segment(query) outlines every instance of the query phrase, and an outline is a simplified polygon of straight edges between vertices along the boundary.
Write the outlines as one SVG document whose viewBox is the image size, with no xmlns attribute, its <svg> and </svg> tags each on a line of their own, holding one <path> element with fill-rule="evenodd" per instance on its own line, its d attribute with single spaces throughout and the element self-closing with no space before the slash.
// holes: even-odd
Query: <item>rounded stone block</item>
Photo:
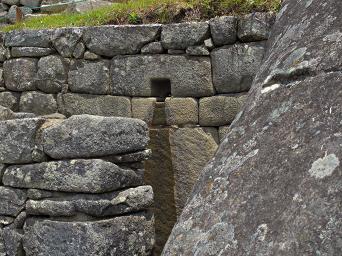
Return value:
<svg viewBox="0 0 342 256">
<path fill-rule="evenodd" d="M 30 92 L 23 92 L 20 98 L 19 109 L 20 112 L 35 113 L 33 114 L 40 115 L 46 115 L 54 113 L 58 112 L 57 111 L 57 103 L 55 98 L 54 95 L 37 92 L 34 91 Z"/>
<path fill-rule="evenodd" d="M 98 157 L 139 151 L 144 150 L 148 142 L 148 132 L 147 125 L 142 121 L 137 119 L 113 117 L 105 117 L 84 115 L 73 116 L 44 130 L 42 135 L 43 141 L 44 152 L 53 158 L 60 159 Z M 65 136 L 68 134 L 72 134 L 72 136 Z"/>
<path fill-rule="evenodd" d="M 215 45 L 216 46 L 220 46 L 234 44 L 237 40 L 237 18 L 233 16 L 221 16 L 223 17 L 218 17 L 211 19 L 209 23 L 210 25 L 210 29 L 213 41 Z"/>
</svg>

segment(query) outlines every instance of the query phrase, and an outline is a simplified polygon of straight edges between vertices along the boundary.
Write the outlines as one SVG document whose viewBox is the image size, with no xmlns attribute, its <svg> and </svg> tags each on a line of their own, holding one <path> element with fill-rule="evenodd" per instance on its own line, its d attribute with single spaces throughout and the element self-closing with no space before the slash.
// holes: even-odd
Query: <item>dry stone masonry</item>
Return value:
<svg viewBox="0 0 342 256">
<path fill-rule="evenodd" d="M 56 117 L 21 117 L 8 109 L 2 107 L 0 126 L 0 160 L 1 164 L 0 179 L 0 256 L 28 256 L 49 255 L 53 256 L 88 255 L 150 255 L 154 244 L 154 218 L 150 209 L 153 204 L 153 187 L 144 185 L 142 161 L 149 157 L 150 151 L 146 149 L 148 142 L 148 127 L 142 120 L 127 118 L 91 116 L 87 115 L 73 116 L 68 119 L 56 119 Z"/>
<path fill-rule="evenodd" d="M 82 193 L 108 193 L 107 186 L 120 188 L 126 181 L 116 184 L 107 184 L 90 176 L 94 183 L 74 183 L 75 177 L 66 178 L 67 166 L 86 168 L 97 168 L 99 175 L 111 167 L 101 162 L 79 162 L 74 159 L 103 158 L 104 153 L 114 155 L 130 151 L 130 146 L 141 152 L 145 146 L 140 137 L 128 136 L 132 132 L 140 134 L 135 125 L 128 122 L 118 122 L 117 129 L 131 132 L 121 134 L 112 128 L 110 119 L 73 116 L 86 114 L 107 117 L 131 117 L 140 119 L 148 123 L 150 140 L 148 148 L 152 150 L 152 156 L 145 164 L 146 170 L 145 181 L 153 187 L 155 193 L 156 239 L 155 255 L 159 254 L 201 171 L 214 154 L 244 102 L 255 75 L 261 64 L 265 50 L 265 46 L 274 18 L 273 13 L 256 13 L 240 17 L 219 17 L 206 22 L 199 22 L 163 25 L 109 26 L 31 31 L 14 31 L 4 34 L 0 50 L 1 70 L 0 104 L 16 112 L 26 112 L 20 116 L 59 118 L 71 118 L 40 133 L 44 151 L 40 148 L 35 149 L 35 154 L 10 155 L 3 160 L 20 158 L 22 164 L 29 164 L 47 156 L 64 163 L 34 164 L 34 171 L 30 166 L 14 167 L 12 172 L 18 175 L 33 170 L 27 181 L 6 178 L 6 182 L 28 189 L 33 184 L 44 190 L 59 190 L 60 183 L 52 183 L 55 174 L 69 182 L 62 192 L 75 193 L 76 187 L 88 188 L 93 185 L 92 190 Z M 42 125 L 37 121 L 26 121 L 21 125 L 33 133 Z M 82 208 L 79 203 L 62 202 L 72 212 Z M 37 172 L 44 173 L 45 169 L 46 183 L 35 180 Z M 36 205 L 35 212 L 43 211 L 40 204 L 31 204 L 30 209 Z M 107 140 L 115 135 L 120 136 L 115 140 Z M 55 211 L 60 213 L 60 206 L 54 206 Z M 117 157 L 106 157 L 105 160 L 113 160 Z M 49 200 L 42 205 L 52 205 Z M 24 153 L 31 148 L 23 147 Z M 41 224 L 31 224 L 36 228 Z M 126 183 L 128 187 L 136 184 Z M 89 227 L 79 226 L 82 230 Z M 89 141 L 88 137 L 97 139 Z"/>
</svg>

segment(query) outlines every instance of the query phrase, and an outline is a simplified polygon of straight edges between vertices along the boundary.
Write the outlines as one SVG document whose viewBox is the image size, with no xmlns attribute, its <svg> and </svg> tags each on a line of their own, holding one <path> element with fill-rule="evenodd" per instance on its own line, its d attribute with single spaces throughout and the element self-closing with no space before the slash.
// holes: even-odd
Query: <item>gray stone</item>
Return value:
<svg viewBox="0 0 342 256">
<path fill-rule="evenodd" d="M 23 6 L 21 7 L 15 6 L 17 5 L 12 5 L 8 11 L 7 15 L 6 16 L 7 21 L 13 24 L 14 24 L 19 21 L 17 21 L 17 9 L 21 9 L 20 10 L 24 17 L 29 14 L 33 14 L 31 13 L 33 12 L 31 8 Z"/>
<path fill-rule="evenodd" d="M 175 202 L 177 215 L 179 216 L 188 199 L 193 187 L 200 175 L 200 174 L 207 163 L 213 156 L 217 149 L 217 145 L 214 139 L 208 135 L 200 128 L 182 128 L 178 129 L 172 130 L 169 137 L 170 141 L 174 178 L 175 183 L 174 192 Z"/>
<path fill-rule="evenodd" d="M 96 95 L 103 94 L 110 94 L 110 81 L 109 68 L 110 62 L 106 60 L 98 61 L 95 62 L 91 61 L 80 60 L 76 60 L 71 64 L 68 76 L 69 89 L 73 92 L 79 93 L 96 94 Z"/>
<path fill-rule="evenodd" d="M 18 256 L 24 255 L 23 251 L 22 250 L 22 240 L 24 235 L 22 230 L 9 228 L 4 228 L 2 232 L 3 239 L 6 251 L 6 256 Z"/>
<path fill-rule="evenodd" d="M 0 107 L 0 121 L 2 121 L 14 119 L 15 115 L 15 113 L 11 110 L 8 108 L 1 106 Z"/>
<path fill-rule="evenodd" d="M 215 88 L 218 93 L 222 93 L 241 92 L 249 90 L 257 71 L 260 67 L 265 50 L 263 43 L 251 43 L 247 44 L 240 44 L 219 48 L 212 51 L 211 55 L 213 74 L 213 81 Z"/>
<path fill-rule="evenodd" d="M 20 58 L 18 59 L 14 59 L 8 60 L 4 62 L 3 66 L 5 85 L 7 89 L 15 91 L 19 91 L 34 90 L 35 88 L 35 81 L 37 70 L 37 60 L 30 58 Z"/>
<path fill-rule="evenodd" d="M 110 155 L 134 152 L 145 149 L 148 142 L 148 131 L 147 126 L 143 121 L 136 119 L 113 117 L 104 117 L 85 115 L 80 116 L 73 116 L 58 124 L 50 127 L 43 131 L 43 139 L 44 151 L 53 158 L 58 159 L 70 158 L 91 157 L 98 157 Z M 65 136 L 63 135 L 72 132 L 73 136 Z"/>
<path fill-rule="evenodd" d="M 36 147 L 35 137 L 37 131 L 45 120 L 37 118 L 33 118 L 31 119 L 23 119 L 11 120 L 0 122 L 0 162 L 10 164 L 20 164 L 29 163 L 33 162 L 33 152 Z"/>
<path fill-rule="evenodd" d="M 57 93 L 61 91 L 65 85 L 67 78 L 68 62 L 60 56 L 52 55 L 53 56 L 48 56 L 41 58 L 38 62 L 38 69 L 37 80 L 36 85 L 38 89 L 47 93 Z"/>
<path fill-rule="evenodd" d="M 0 215 L 10 216 L 15 217 L 24 209 L 27 196 L 25 191 L 23 190 L 6 187 L 0 186 Z"/>
<path fill-rule="evenodd" d="M 167 125 L 194 125 L 198 124 L 198 103 L 196 99 L 190 98 L 167 98 L 165 101 L 165 107 L 166 121 Z"/>
<path fill-rule="evenodd" d="M 191 46 L 186 49 L 186 53 L 189 55 L 196 56 L 209 56 L 210 54 L 208 50 L 205 46 Z"/>
<path fill-rule="evenodd" d="M 9 7 L 10 6 L 4 3 L 0 3 L 0 9 L 2 12 L 7 11 L 8 11 Z"/>
<path fill-rule="evenodd" d="M 211 67 L 210 58 L 206 57 L 170 56 L 171 55 L 151 55 L 147 56 L 144 55 L 140 56 L 121 56 L 115 57 L 112 61 L 111 71 L 112 77 L 112 90 L 113 95 L 145 96 L 165 97 L 169 96 L 169 81 L 171 84 L 171 95 L 177 97 L 200 97 L 213 95 L 214 91 L 211 78 Z"/>
<path fill-rule="evenodd" d="M 76 46 L 73 53 L 73 57 L 78 58 L 76 59 L 83 58 L 85 52 L 85 48 L 86 49 L 84 44 L 81 42 L 79 42 Z"/>
<path fill-rule="evenodd" d="M 210 35 L 209 26 L 208 22 L 188 22 L 190 23 L 169 24 L 163 26 L 161 36 L 161 41 L 164 48 L 169 49 L 185 49 L 190 46 L 199 45 L 203 43 L 205 39 L 208 39 Z"/>
<path fill-rule="evenodd" d="M 41 57 L 49 55 L 55 52 L 54 51 L 54 50 L 50 48 L 31 47 L 12 47 L 11 50 L 11 56 L 14 57 Z"/>
<path fill-rule="evenodd" d="M 40 7 L 42 0 L 20 0 L 20 4 L 28 7 Z"/>
<path fill-rule="evenodd" d="M 62 12 L 66 10 L 68 6 L 68 3 L 64 4 L 54 5 L 57 3 L 56 0 L 42 0 L 41 5 L 43 7 L 40 11 L 45 14 L 56 13 Z M 60 3 L 62 2 L 58 2 Z"/>
<path fill-rule="evenodd" d="M 214 97 L 201 98 L 199 102 L 199 124 L 202 126 L 222 126 L 230 124 L 232 122 L 242 106 L 243 102 L 238 99 L 240 98 L 225 96 L 212 96 Z"/>
<path fill-rule="evenodd" d="M 267 40 L 269 36 L 271 29 L 275 19 L 275 13 L 261 13 L 257 12 L 255 13 L 249 14 L 239 18 L 238 25 L 238 37 L 240 41 L 245 42 L 252 42 L 256 41 Z"/>
<path fill-rule="evenodd" d="M 218 145 L 220 144 L 219 137 L 219 132 L 217 127 L 200 127 L 206 134 L 213 138 L 213 139 L 216 143 Z"/>
<path fill-rule="evenodd" d="M 223 17 L 218 17 L 211 19 L 209 23 L 212 37 L 215 46 L 220 46 L 234 44 L 237 40 L 237 18 L 233 16 L 221 16 Z"/>
<path fill-rule="evenodd" d="M 127 54 L 134 54 L 139 53 L 142 47 L 148 43 L 154 41 L 158 36 L 160 28 L 160 25 L 144 25 L 134 26 L 130 25 L 122 26 L 114 26 L 110 26 L 92 27 L 87 28 L 84 32 L 84 41 L 88 49 L 96 54 L 111 57 L 116 55 Z"/>
<path fill-rule="evenodd" d="M 21 0 L 2 0 L 2 3 L 12 6 L 10 5 L 19 5 L 20 1 Z"/>
<path fill-rule="evenodd" d="M 53 30 L 14 30 L 5 34 L 5 46 L 8 47 L 42 47 L 49 48 L 50 46 L 50 40 Z"/>
<path fill-rule="evenodd" d="M 54 193 L 53 191 L 42 190 L 38 189 L 28 189 L 27 192 L 27 196 L 29 199 L 38 200 L 42 199 L 49 198 L 53 197 Z"/>
<path fill-rule="evenodd" d="M 58 108 L 59 112 L 63 114 L 68 117 L 72 115 L 76 115 L 87 114 L 103 116 L 132 117 L 131 110 L 131 103 L 128 97 L 101 95 L 92 95 L 82 94 L 68 93 L 66 94 L 59 94 L 57 98 Z"/>
<path fill-rule="evenodd" d="M 70 13 L 83 13 L 91 11 L 95 9 L 100 8 L 110 7 L 112 4 L 111 2 L 102 0 L 92 0 L 90 1 L 74 2 L 70 4 L 68 4 L 68 6 L 65 12 Z"/>
<path fill-rule="evenodd" d="M 339 255 L 341 251 L 341 232 L 342 222 L 340 215 L 342 195 L 341 178 L 342 141 L 340 104 L 342 100 L 341 87 L 342 74 L 340 69 L 342 61 L 341 21 L 342 1 L 300 1 L 284 0 L 271 34 L 265 59 L 255 79 L 245 107 L 233 123 L 229 134 L 221 145 L 214 158 L 203 171 L 200 179 L 196 185 L 165 247 L 163 255 L 304 255 Z"/>
<path fill-rule="evenodd" d="M 18 111 L 19 109 L 19 102 L 20 94 L 18 93 L 6 91 L 4 92 L 0 92 L 0 105 L 10 109 L 13 111 Z"/>
<path fill-rule="evenodd" d="M 152 42 L 142 47 L 141 52 L 143 54 L 160 54 L 164 52 L 164 49 L 161 43 L 162 42 Z"/>
<path fill-rule="evenodd" d="M 64 57 L 72 57 L 75 50 L 82 37 L 83 29 L 79 28 L 62 28 L 56 30 L 53 35 L 52 40 L 53 45 L 58 52 L 58 53 Z"/>
<path fill-rule="evenodd" d="M 153 205 L 153 194 L 152 187 L 148 186 L 140 186 L 140 187 L 128 189 L 121 192 L 115 192 L 104 194 L 95 195 L 93 194 L 81 194 L 65 196 L 62 198 L 58 198 L 44 199 L 39 201 L 33 200 L 28 200 L 26 204 L 26 209 L 28 214 L 33 215 L 54 216 L 52 217 L 65 216 L 67 217 L 76 216 L 81 213 L 96 217 L 105 217 L 114 216 L 146 210 Z"/>
<path fill-rule="evenodd" d="M 46 220 L 42 220 L 31 218 L 27 220 L 27 224 L 25 228 L 24 247 L 27 256 L 47 255 L 52 256 L 68 256 L 72 255 L 95 256 L 120 255 L 124 256 L 137 255 L 150 255 L 154 244 L 154 221 L 153 217 L 147 217 L 143 215 L 132 215 L 130 216 L 124 216 L 111 219 L 89 222 L 67 222 Z M 64 241 L 76 241 L 68 244 Z M 38 239 L 43 236 L 45 239 Z"/>
<path fill-rule="evenodd" d="M 40 92 L 36 92 L 35 91 L 31 92 L 26 92 L 22 93 L 20 100 L 19 106 L 19 110 L 22 112 L 33 113 L 37 115 L 45 115 L 55 113 L 57 110 L 57 103 L 53 95 Z"/>
<path fill-rule="evenodd" d="M 112 163 L 98 159 L 86 160 L 78 159 L 80 160 L 45 162 L 43 163 L 13 166 L 7 168 L 3 176 L 3 183 L 12 187 L 42 189 L 56 191 L 90 193 L 101 193 L 113 191 L 122 188 L 141 185 L 143 180 L 132 170 L 127 169 L 123 169 Z"/>
<path fill-rule="evenodd" d="M 14 113 L 14 118 L 12 119 L 19 119 L 34 118 L 38 116 L 33 113 L 17 112 L 19 113 Z"/>
<path fill-rule="evenodd" d="M 6 59 L 10 57 L 9 50 L 8 48 L 5 48 L 1 43 L 0 48 L 0 62 L 4 62 Z"/>
<path fill-rule="evenodd" d="M 152 124 L 155 111 L 155 108 L 157 99 L 155 98 L 134 98 L 136 97 L 132 98 L 132 117 L 135 118 L 140 119 L 144 121 L 148 124 L 150 125 Z"/>
<path fill-rule="evenodd" d="M 101 59 L 101 56 L 98 55 L 92 52 L 88 51 L 87 50 L 84 54 L 84 59 L 87 60 L 97 60 Z"/>
</svg>

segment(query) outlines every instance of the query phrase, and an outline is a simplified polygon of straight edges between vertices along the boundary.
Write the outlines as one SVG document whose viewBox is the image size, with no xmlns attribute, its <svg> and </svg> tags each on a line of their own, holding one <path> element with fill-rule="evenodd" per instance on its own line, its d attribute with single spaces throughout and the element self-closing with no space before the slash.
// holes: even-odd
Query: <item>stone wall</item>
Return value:
<svg viewBox="0 0 342 256">
<path fill-rule="evenodd" d="M 137 119 L 81 115 L 63 119 L 36 117 L 27 118 L 27 114 L 16 114 L 5 108 L 1 108 L 0 137 L 0 256 L 34 256 L 41 255 L 60 256 L 83 255 L 101 256 L 114 255 L 150 255 L 154 244 L 154 216 L 149 210 L 153 203 L 152 186 L 144 186 L 142 161 L 146 159 L 150 153 L 146 148 L 148 141 L 148 129 L 145 123 Z"/>
<path fill-rule="evenodd" d="M 145 181 L 153 187 L 155 194 L 155 205 L 157 242 L 156 255 L 160 252 L 202 169 L 213 155 L 245 99 L 255 74 L 261 63 L 264 53 L 265 45 L 274 16 L 269 13 L 256 13 L 240 17 L 220 17 L 204 22 L 163 25 L 111 26 L 32 31 L 14 31 L 3 35 L 3 45 L 0 49 L 0 59 L 3 65 L 1 70 L 3 74 L 0 103 L 14 111 L 29 112 L 38 115 L 49 115 L 58 113 L 68 117 L 75 115 L 86 114 L 103 116 L 132 117 L 144 120 L 149 126 L 151 141 L 149 147 L 153 152 L 151 159 L 146 162 Z"/>
</svg>

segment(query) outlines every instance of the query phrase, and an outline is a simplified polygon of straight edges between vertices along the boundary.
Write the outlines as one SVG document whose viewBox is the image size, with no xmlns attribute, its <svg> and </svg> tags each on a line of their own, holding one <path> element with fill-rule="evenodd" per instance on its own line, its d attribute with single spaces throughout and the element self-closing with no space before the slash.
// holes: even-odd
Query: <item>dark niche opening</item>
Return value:
<svg viewBox="0 0 342 256">
<path fill-rule="evenodd" d="M 170 79 L 164 78 L 154 78 L 152 79 L 151 80 L 151 92 L 153 97 L 157 97 L 160 100 L 164 101 L 166 97 L 172 96 L 171 95 L 171 83 Z"/>
</svg>

